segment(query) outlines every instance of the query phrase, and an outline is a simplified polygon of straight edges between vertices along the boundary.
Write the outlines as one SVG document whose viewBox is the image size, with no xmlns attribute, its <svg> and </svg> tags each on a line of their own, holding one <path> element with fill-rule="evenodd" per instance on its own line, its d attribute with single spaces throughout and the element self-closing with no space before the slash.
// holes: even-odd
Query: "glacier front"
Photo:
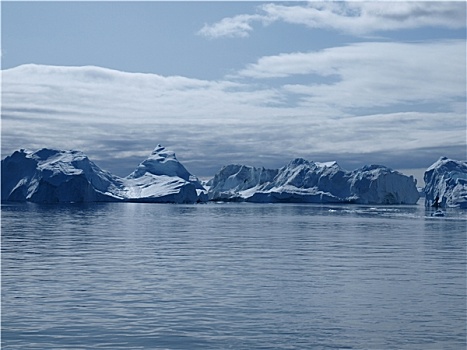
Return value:
<svg viewBox="0 0 467 350">
<path fill-rule="evenodd" d="M 304 203 L 347 203 L 370 204 L 415 204 L 420 197 L 416 187 L 416 180 L 411 176 L 407 176 L 381 165 L 371 165 L 352 171 L 347 171 L 343 169 L 335 162 L 318 163 L 298 158 L 293 160 L 287 165 L 279 169 L 267 169 L 241 165 L 229 165 L 222 168 L 207 185 L 209 186 L 208 195 L 210 200 L 231 201 L 241 201 L 263 203 L 287 202 Z"/>
<path fill-rule="evenodd" d="M 434 163 L 426 170 L 424 175 L 425 187 L 425 207 L 437 206 L 445 208 L 446 207 L 458 207 L 463 209 L 467 209 L 467 162 L 450 159 L 446 157 L 442 157 Z"/>
<path fill-rule="evenodd" d="M 121 178 L 101 169 L 82 152 L 73 150 L 68 151 L 49 149 L 45 148 L 34 152 L 23 149 L 16 151 L 2 161 L 1 197 L 2 201 L 26 201 L 48 203 L 71 202 L 97 202 L 122 201 L 176 203 L 187 203 L 202 202 L 207 200 L 207 194 L 203 187 L 196 177 L 190 174 L 180 162 L 176 159 L 175 154 L 158 145 L 148 158 L 139 165 L 135 171 L 125 178 Z"/>
</svg>

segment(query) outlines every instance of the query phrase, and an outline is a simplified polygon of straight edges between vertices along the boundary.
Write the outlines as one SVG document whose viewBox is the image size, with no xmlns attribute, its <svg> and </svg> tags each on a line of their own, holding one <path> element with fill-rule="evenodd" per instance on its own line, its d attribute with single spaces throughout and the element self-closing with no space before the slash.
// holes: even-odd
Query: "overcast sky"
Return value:
<svg viewBox="0 0 467 350">
<path fill-rule="evenodd" d="M 128 175 L 159 143 L 176 152 L 178 159 L 196 176 L 211 176 L 225 164 L 236 163 L 278 168 L 297 156 L 317 161 L 335 160 L 349 170 L 368 164 L 383 164 L 398 170 L 425 169 L 441 156 L 466 159 L 466 6 L 465 2 L 159 2 L 1 2 L 2 115 L 2 158 L 19 148 L 37 149 L 44 147 L 81 150 L 103 168 L 121 176 Z"/>
</svg>

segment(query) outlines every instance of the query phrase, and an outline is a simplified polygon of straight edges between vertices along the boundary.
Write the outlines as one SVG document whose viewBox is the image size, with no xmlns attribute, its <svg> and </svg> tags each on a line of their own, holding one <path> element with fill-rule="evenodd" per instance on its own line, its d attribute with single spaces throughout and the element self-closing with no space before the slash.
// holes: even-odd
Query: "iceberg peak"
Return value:
<svg viewBox="0 0 467 350">
<path fill-rule="evenodd" d="M 163 152 L 164 150 L 165 152 L 165 147 L 160 144 L 159 143 L 153 151 L 152 151 L 151 155 L 155 155 Z"/>
<path fill-rule="evenodd" d="M 175 153 L 158 144 L 147 159 L 142 162 L 127 178 L 138 178 L 143 176 L 146 174 L 150 174 L 160 176 L 176 176 L 187 181 L 190 181 L 191 174 L 186 169 L 177 159 Z"/>
</svg>

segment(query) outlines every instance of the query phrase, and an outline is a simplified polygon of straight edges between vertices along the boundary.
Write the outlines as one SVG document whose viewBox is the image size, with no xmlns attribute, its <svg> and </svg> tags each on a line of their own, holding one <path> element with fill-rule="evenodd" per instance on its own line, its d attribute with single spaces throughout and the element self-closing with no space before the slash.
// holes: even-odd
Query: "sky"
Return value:
<svg viewBox="0 0 467 350">
<path fill-rule="evenodd" d="M 21 148 L 35 150 L 43 147 L 82 150 L 99 166 L 120 176 L 127 176 L 159 143 L 173 151 L 190 172 L 201 177 L 213 176 L 222 166 L 233 163 L 278 169 L 297 157 L 319 162 L 336 160 L 344 169 L 351 170 L 367 164 L 381 164 L 414 176 L 421 182 L 424 170 L 442 156 L 466 160 L 466 2 L 316 2 L 197 2 L 91 2 L 33 2 L 1 1 L 1 68 L 2 72 L 1 139 L 2 158 Z"/>
</svg>

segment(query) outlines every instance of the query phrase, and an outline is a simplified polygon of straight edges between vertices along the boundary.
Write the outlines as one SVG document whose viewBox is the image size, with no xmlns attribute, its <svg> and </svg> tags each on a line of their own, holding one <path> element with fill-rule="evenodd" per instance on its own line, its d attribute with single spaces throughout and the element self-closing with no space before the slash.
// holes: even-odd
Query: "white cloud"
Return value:
<svg viewBox="0 0 467 350">
<path fill-rule="evenodd" d="M 422 46 L 422 53 L 427 57 L 437 51 L 448 53 L 448 57 L 417 58 L 412 55 L 419 44 L 404 46 L 374 43 L 347 46 L 310 54 L 283 55 L 279 58 L 286 69 L 276 73 L 273 57 L 263 59 L 241 72 L 245 79 L 212 81 L 173 76 L 166 77 L 154 74 L 127 73 L 95 67 L 59 67 L 28 65 L 2 71 L 2 151 L 4 156 L 19 148 L 51 147 L 82 150 L 104 168 L 125 176 L 159 143 L 173 149 L 190 170 L 199 176 L 211 175 L 223 165 L 234 162 L 273 167 L 281 166 L 294 157 L 300 156 L 319 161 L 334 159 L 345 165 L 345 160 L 386 163 L 378 158 L 385 154 L 404 162 L 400 154 L 411 154 L 415 160 L 428 165 L 449 150 L 456 153 L 446 155 L 454 157 L 465 148 L 465 108 L 450 112 L 449 99 L 465 94 L 465 87 L 458 86 L 465 78 L 465 70 L 459 73 L 455 42 Z M 316 74 L 337 74 L 339 81 L 318 85 L 297 85 L 289 82 L 276 86 L 263 79 L 261 85 L 249 77 L 272 76 L 288 76 L 310 71 Z M 348 107 L 389 106 L 402 102 L 420 101 L 425 98 L 436 102 L 437 111 L 420 111 L 409 106 L 404 113 L 353 113 Z M 302 70 L 296 71 L 292 63 L 298 60 L 304 61 Z M 287 104 L 289 96 L 298 99 L 299 103 Z M 420 152 L 433 158 L 418 159 Z M 416 167 L 405 162 L 404 167 Z M 432 72 L 426 67 L 433 63 Z M 390 54 L 394 49 L 400 54 Z"/>
<path fill-rule="evenodd" d="M 218 22 L 212 25 L 205 24 L 203 28 L 197 33 L 210 38 L 227 37 L 249 37 L 249 32 L 253 30 L 250 24 L 250 22 L 261 20 L 262 17 L 257 15 L 237 15 L 239 16 L 225 18 Z"/>
<path fill-rule="evenodd" d="M 271 108 L 267 104 L 274 104 L 279 97 L 274 89 L 253 89 L 242 84 L 226 81 L 211 81 L 172 76 L 166 77 L 154 74 L 125 73 L 96 67 L 59 67 L 27 65 L 2 71 L 3 86 L 2 97 L 2 152 L 10 153 L 15 149 L 23 147 L 30 148 L 48 147 L 81 149 L 98 160 L 110 157 L 114 154 L 128 156 L 128 151 L 133 151 L 135 156 L 145 149 L 149 152 L 158 143 L 173 144 L 197 150 L 196 143 L 221 144 L 225 134 L 233 135 L 245 125 L 251 125 L 251 115 L 256 116 L 259 123 L 268 119 Z M 198 148 L 204 152 L 211 152 L 202 146 Z"/>
<path fill-rule="evenodd" d="M 2 72 L 5 89 L 3 90 L 4 106 L 13 109 L 21 109 L 27 102 L 28 108 L 43 108 L 47 106 L 55 110 L 53 118 L 62 118 L 69 110 L 93 121 L 96 116 L 101 120 L 113 120 L 115 110 L 120 114 L 126 113 L 128 117 L 138 115 L 132 122 L 143 124 L 152 120 L 155 116 L 173 123 L 185 122 L 184 116 L 189 114 L 190 122 L 203 119 L 207 115 L 218 112 L 220 108 L 229 110 L 234 106 L 256 106 L 275 98 L 277 94 L 273 89 L 266 89 L 251 91 L 242 84 L 226 81 L 209 81 L 176 76 L 166 77 L 154 74 L 126 73 L 98 67 L 66 67 L 26 65 Z M 23 96 L 20 100 L 17 95 Z"/>
<path fill-rule="evenodd" d="M 365 2 L 361 1 L 355 2 L 317 2 L 313 1 L 305 5 L 297 5 L 289 6 L 273 3 L 263 5 L 259 7 L 259 13 L 254 15 L 246 14 L 225 18 L 218 22 L 211 25 L 206 24 L 198 33 L 213 38 L 224 37 L 247 37 L 253 29 L 252 24 L 260 21 L 264 26 L 279 21 L 294 24 L 303 25 L 310 28 L 318 28 L 335 30 L 343 33 L 355 35 L 366 35 L 378 32 L 427 27 L 464 28 L 466 24 L 466 2 L 432 2 L 404 1 L 388 2 L 384 1 L 380 2 L 375 1 Z"/>
<path fill-rule="evenodd" d="M 301 96 L 301 100 L 311 107 L 319 105 L 337 106 L 344 109 L 348 107 L 358 108 L 393 105 L 399 103 L 455 102 L 459 98 L 465 97 L 466 70 L 465 63 L 465 41 L 441 41 L 440 42 L 422 43 L 367 42 L 306 53 L 294 53 L 263 57 L 239 72 L 239 76 L 258 79 L 284 78 L 299 75 L 310 75 L 310 84 L 287 84 L 282 87 L 287 92 Z M 334 82 L 313 84 L 313 75 L 324 76 L 333 76 Z"/>
</svg>

